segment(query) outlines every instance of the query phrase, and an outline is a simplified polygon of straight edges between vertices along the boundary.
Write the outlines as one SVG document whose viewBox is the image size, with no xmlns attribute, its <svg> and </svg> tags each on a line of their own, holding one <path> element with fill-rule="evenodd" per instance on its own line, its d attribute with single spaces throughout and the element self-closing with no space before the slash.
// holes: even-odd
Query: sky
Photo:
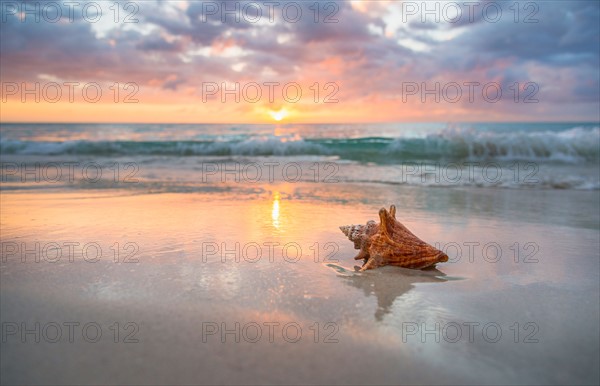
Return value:
<svg viewBox="0 0 600 386">
<path fill-rule="evenodd" d="M 84 1 L 24 2 L 0 1 L 1 18 L 0 33 L 1 122 L 265 123 L 276 122 L 303 123 L 531 121 L 600 121 L 600 2 L 596 1 L 280 1 Z"/>
</svg>

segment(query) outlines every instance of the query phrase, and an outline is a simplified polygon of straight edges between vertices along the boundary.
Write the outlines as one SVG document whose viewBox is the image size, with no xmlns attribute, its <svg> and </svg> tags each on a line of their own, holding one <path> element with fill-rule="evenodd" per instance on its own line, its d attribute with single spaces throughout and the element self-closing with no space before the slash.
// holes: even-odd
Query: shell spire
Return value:
<svg viewBox="0 0 600 386">
<path fill-rule="evenodd" d="M 349 225 L 347 226 L 341 226 L 339 227 L 342 232 L 351 240 L 352 240 L 351 235 L 354 228 L 355 227 L 357 226 L 353 225 Z"/>
<path fill-rule="evenodd" d="M 361 271 L 388 265 L 398 266 L 406 268 L 421 269 L 433 266 L 438 263 L 448 261 L 448 256 L 444 253 L 423 241 L 410 232 L 405 226 L 396 220 L 396 207 L 391 205 L 389 211 L 382 207 L 379 212 L 380 224 L 370 220 L 366 225 L 356 225 L 340 226 L 341 231 L 354 243 L 354 248 L 360 250 L 355 259 L 364 261 Z"/>
</svg>

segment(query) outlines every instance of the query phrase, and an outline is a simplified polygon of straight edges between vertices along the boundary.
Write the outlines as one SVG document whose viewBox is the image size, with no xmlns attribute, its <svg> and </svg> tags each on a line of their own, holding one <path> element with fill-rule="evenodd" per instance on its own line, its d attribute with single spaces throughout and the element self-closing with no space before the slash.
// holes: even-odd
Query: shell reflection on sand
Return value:
<svg viewBox="0 0 600 386">
<path fill-rule="evenodd" d="M 374 316 L 377 321 L 381 321 L 385 315 L 390 313 L 394 302 L 415 287 L 415 284 L 422 283 L 443 283 L 451 279 L 446 277 L 444 273 L 434 268 L 429 268 L 418 271 L 397 267 L 385 267 L 378 270 L 372 270 L 363 272 L 359 272 L 357 266 L 353 271 L 335 264 L 327 264 L 327 266 L 333 269 L 339 276 L 343 278 L 344 282 L 363 291 L 365 296 L 369 297 L 373 294 L 377 300 L 377 308 Z"/>
</svg>

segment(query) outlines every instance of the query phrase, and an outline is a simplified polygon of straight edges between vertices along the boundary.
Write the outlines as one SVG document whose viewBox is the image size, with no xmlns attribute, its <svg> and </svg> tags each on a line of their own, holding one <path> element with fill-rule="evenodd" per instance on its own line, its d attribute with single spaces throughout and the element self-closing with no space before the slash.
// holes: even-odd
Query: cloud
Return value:
<svg viewBox="0 0 600 386">
<path fill-rule="evenodd" d="M 76 8 L 74 20 L 54 23 L 22 18 L 3 7 L 0 40 L 2 53 L 0 60 L 2 81 L 35 81 L 42 73 L 67 80 L 136 82 L 158 90 L 175 91 L 185 87 L 198 90 L 203 82 L 300 81 L 310 85 L 315 82 L 336 82 L 347 103 L 356 103 L 369 98 L 388 100 L 401 97 L 401 82 L 498 82 L 504 88 L 518 82 L 537 82 L 548 92 L 544 100 L 564 108 L 570 103 L 589 102 L 592 106 L 599 101 L 599 3 L 587 1 L 555 2 L 519 2 L 518 23 L 511 2 L 493 2 L 501 5 L 502 19 L 491 23 L 480 10 L 490 2 L 481 2 L 469 22 L 465 8 L 460 22 L 434 22 L 431 17 L 423 22 L 419 14 L 404 23 L 397 16 L 404 6 L 402 2 L 378 3 L 372 6 L 358 5 L 345 1 L 320 3 L 317 13 L 312 3 L 280 1 L 271 21 L 267 6 L 261 6 L 262 17 L 257 21 L 255 1 L 227 2 L 228 10 L 249 11 L 236 17 L 215 12 L 214 5 L 221 6 L 221 2 L 193 1 L 186 3 L 144 1 L 136 3 L 138 23 L 114 23 L 111 11 L 105 8 L 102 23 L 90 23 L 81 16 L 81 7 Z M 294 4 L 301 4 L 302 16 L 296 21 L 291 21 L 296 9 Z M 537 23 L 524 23 L 526 15 Z M 525 8 L 532 3 L 536 8 Z"/>
</svg>

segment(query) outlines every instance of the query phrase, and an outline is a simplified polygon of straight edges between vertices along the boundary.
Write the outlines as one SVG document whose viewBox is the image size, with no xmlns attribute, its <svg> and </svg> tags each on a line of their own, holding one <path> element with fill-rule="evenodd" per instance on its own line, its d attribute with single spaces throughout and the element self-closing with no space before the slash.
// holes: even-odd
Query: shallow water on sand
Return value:
<svg viewBox="0 0 600 386">
<path fill-rule="evenodd" d="M 598 191 L 581 191 L 436 188 L 358 184 L 313 185 L 281 183 L 236 190 L 154 194 L 132 190 L 2 191 L 1 196 L 2 259 L 1 270 L 2 366 L 3 382 L 48 383 L 279 383 L 428 383 L 494 384 L 501 383 L 598 383 L 599 257 Z M 416 271 L 388 267 L 360 274 L 354 270 L 356 252 L 337 226 L 375 220 L 380 206 L 396 203 L 399 219 L 420 238 L 447 251 L 450 261 L 430 270 Z M 68 322 L 76 322 L 71 343 Z M 54 344 L 57 323 L 62 335 Z M 73 260 L 65 243 L 73 245 Z M 34 249 L 22 259 L 20 251 Z M 84 324 L 96 323 L 83 333 Z M 60 245 L 61 257 L 53 247 Z"/>
</svg>

